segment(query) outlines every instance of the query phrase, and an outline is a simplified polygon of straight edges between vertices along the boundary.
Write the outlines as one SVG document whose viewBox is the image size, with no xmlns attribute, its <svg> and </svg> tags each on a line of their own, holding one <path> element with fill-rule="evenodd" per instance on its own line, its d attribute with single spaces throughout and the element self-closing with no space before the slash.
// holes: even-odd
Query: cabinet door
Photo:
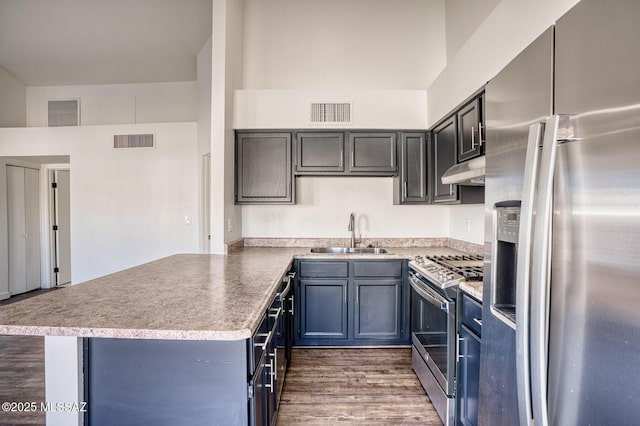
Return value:
<svg viewBox="0 0 640 426">
<path fill-rule="evenodd" d="M 454 114 L 434 129 L 432 134 L 433 138 L 434 174 L 434 187 L 433 199 L 434 203 L 438 203 L 456 201 L 458 197 L 457 194 L 458 190 L 457 185 L 442 184 L 441 177 L 449 168 L 455 164 L 457 159 L 456 150 L 457 126 L 456 116 Z"/>
<path fill-rule="evenodd" d="M 367 132 L 357 133 L 351 132 L 349 135 L 350 157 L 350 172 L 377 172 L 391 175 L 397 171 L 396 154 L 396 132 Z"/>
<path fill-rule="evenodd" d="M 236 141 L 236 203 L 294 203 L 294 185 L 292 175 L 292 142 L 290 133 L 238 133 Z"/>
<path fill-rule="evenodd" d="M 428 174 L 429 170 L 428 163 L 428 148 L 425 135 L 424 133 L 402 133 L 400 144 L 400 164 L 399 195 L 399 204 L 426 203 L 430 203 L 430 198 L 428 182 Z"/>
<path fill-rule="evenodd" d="M 251 425 L 256 426 L 264 426 L 268 425 L 268 412 L 266 403 L 269 390 L 265 385 L 269 384 L 267 376 L 268 372 L 267 370 L 268 365 L 264 363 L 265 358 L 263 357 L 254 375 L 252 383 L 253 387 L 253 397 L 251 401 L 250 410 Z"/>
<path fill-rule="evenodd" d="M 458 163 L 481 155 L 482 145 L 481 112 L 481 97 L 475 99 L 465 106 L 457 113 L 458 127 Z"/>
<path fill-rule="evenodd" d="M 344 339 L 348 338 L 347 320 L 348 280 L 335 280 L 331 279 L 319 280 L 304 279 L 300 281 L 300 301 L 301 307 L 300 330 L 300 338 L 317 340 L 326 339 Z"/>
<path fill-rule="evenodd" d="M 401 339 L 402 327 L 402 280 L 354 280 L 354 339 Z"/>
<path fill-rule="evenodd" d="M 310 132 L 298 133 L 296 139 L 296 173 L 304 174 L 306 172 L 320 173 L 323 172 L 344 172 L 344 133 Z"/>
<path fill-rule="evenodd" d="M 481 343 L 479 338 L 469 330 L 466 326 L 462 325 L 459 332 L 460 340 L 460 355 L 458 385 L 458 425 L 473 426 L 477 425 L 478 419 L 478 403 L 479 387 L 480 357 Z"/>
</svg>

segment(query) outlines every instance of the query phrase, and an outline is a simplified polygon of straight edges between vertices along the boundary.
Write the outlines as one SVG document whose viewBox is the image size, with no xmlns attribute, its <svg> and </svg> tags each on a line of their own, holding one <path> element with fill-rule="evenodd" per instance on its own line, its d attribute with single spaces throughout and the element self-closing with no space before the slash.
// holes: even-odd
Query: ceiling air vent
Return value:
<svg viewBox="0 0 640 426">
<path fill-rule="evenodd" d="M 69 126 L 79 126 L 79 99 L 69 99 L 67 100 L 48 100 L 48 127 Z"/>
<path fill-rule="evenodd" d="M 114 135 L 114 149 L 127 148 L 154 148 L 154 134 L 131 134 L 129 135 Z"/>
<path fill-rule="evenodd" d="M 329 123 L 333 124 L 338 123 L 346 124 L 352 121 L 351 115 L 352 109 L 352 104 L 349 102 L 340 103 L 312 102 L 310 106 L 310 120 L 312 124 L 320 124 Z"/>
</svg>

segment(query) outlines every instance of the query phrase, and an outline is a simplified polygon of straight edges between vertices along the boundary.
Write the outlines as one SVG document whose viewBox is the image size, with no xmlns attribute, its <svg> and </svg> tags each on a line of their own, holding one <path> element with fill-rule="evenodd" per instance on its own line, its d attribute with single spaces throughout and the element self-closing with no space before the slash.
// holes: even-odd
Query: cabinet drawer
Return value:
<svg viewBox="0 0 640 426">
<path fill-rule="evenodd" d="M 390 261 L 372 260 L 370 261 L 354 261 L 354 277 L 402 277 L 402 261 Z"/>
<path fill-rule="evenodd" d="M 471 297 L 465 294 L 466 293 L 461 293 L 462 297 L 461 309 L 462 317 L 462 323 L 468 327 L 471 330 L 481 336 L 482 318 L 482 305 Z"/>
<path fill-rule="evenodd" d="M 327 277 L 348 277 L 348 261 L 301 261 L 299 273 L 301 277 L 312 277 L 316 278 Z"/>
</svg>

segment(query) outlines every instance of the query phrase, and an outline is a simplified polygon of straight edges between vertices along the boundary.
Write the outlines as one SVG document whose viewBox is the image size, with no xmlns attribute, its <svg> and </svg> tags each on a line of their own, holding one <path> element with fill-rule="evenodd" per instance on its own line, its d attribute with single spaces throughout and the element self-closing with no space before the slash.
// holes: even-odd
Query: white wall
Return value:
<svg viewBox="0 0 640 426">
<path fill-rule="evenodd" d="M 197 76 L 198 110 L 197 128 L 198 146 L 197 150 L 198 160 L 198 184 L 199 204 L 200 212 L 205 212 L 204 205 L 206 201 L 204 195 L 205 188 L 210 188 L 210 183 L 203 182 L 204 156 L 211 153 L 211 114 L 212 98 L 211 93 L 212 89 L 211 85 L 212 81 L 212 41 L 210 37 L 198 54 L 197 59 Z M 207 241 L 205 220 L 210 223 L 210 217 L 206 218 L 204 214 L 201 214 L 199 226 L 200 230 L 200 250 L 205 253 L 209 251 L 209 239 Z M 211 202 L 210 197 L 208 202 Z"/>
<path fill-rule="evenodd" d="M 232 125 L 233 119 L 233 90 L 241 88 L 243 23 L 243 2 L 231 0 L 214 0 L 213 7 L 212 36 L 212 95 L 211 118 L 211 191 L 212 202 L 211 221 L 211 253 L 224 253 L 224 243 L 239 239 L 242 234 L 242 220 L 240 207 L 234 205 L 234 134 Z"/>
<path fill-rule="evenodd" d="M 243 82 L 242 78 L 244 66 L 243 60 L 244 26 L 244 1 L 232 0 L 227 0 L 227 26 L 225 59 L 226 73 L 225 96 L 225 121 L 224 125 L 225 133 L 224 141 L 225 145 L 225 170 L 224 177 L 225 181 L 224 196 L 224 225 L 226 229 L 224 240 L 225 243 L 234 241 L 242 237 L 242 208 L 234 204 L 235 194 L 234 186 L 235 176 L 235 136 L 233 128 L 234 94 L 235 90 L 242 88 Z M 232 226 L 229 227 L 229 220 Z"/>
<path fill-rule="evenodd" d="M 354 102 L 353 119 L 352 128 L 426 128 L 427 121 L 425 90 L 445 66 L 445 19 L 444 0 L 402 0 L 391 2 L 384 0 L 330 0 L 326 1 L 300 0 L 245 0 L 243 90 L 236 92 L 236 128 L 310 128 L 307 105 L 310 100 L 329 101 L 350 100 Z M 282 206 L 242 206 L 242 237 L 348 237 L 347 226 L 350 211 L 362 216 L 359 226 L 367 237 L 447 237 L 449 206 L 393 206 L 392 178 L 317 178 L 297 177 L 297 204 Z"/>
<path fill-rule="evenodd" d="M 236 90 L 234 100 L 234 129 L 301 128 L 330 128 L 399 129 L 427 129 L 426 90 L 299 90 Z M 352 102 L 352 122 L 347 124 L 310 124 L 310 102 Z"/>
<path fill-rule="evenodd" d="M 297 205 L 247 205 L 242 208 L 243 237 L 257 237 L 348 238 L 350 234 L 347 230 L 350 212 L 356 213 L 358 237 L 377 238 L 392 237 L 407 238 L 448 237 L 449 228 L 449 206 L 405 206 L 393 205 L 393 178 L 341 177 L 298 177 L 296 181 Z"/>
<path fill-rule="evenodd" d="M 32 127 L 46 127 L 48 123 L 48 100 L 80 98 L 81 125 L 122 124 L 166 122 L 192 122 L 197 120 L 198 102 L 198 90 L 197 81 L 179 82 L 128 84 L 62 86 L 32 86 L 27 88 L 27 126 Z"/>
<path fill-rule="evenodd" d="M 446 29 L 446 51 L 447 63 L 451 62 L 455 55 L 469 38 L 482 23 L 485 19 L 500 2 L 500 0 L 445 0 Z"/>
<path fill-rule="evenodd" d="M 445 69 L 429 87 L 427 96 L 430 125 L 434 124 L 448 112 L 482 86 L 494 76 L 521 51 L 557 19 L 580 0 L 542 0 L 536 1 L 502 0 L 463 45 L 447 65 Z"/>
<path fill-rule="evenodd" d="M 448 236 L 451 238 L 470 242 L 483 245 L 484 243 L 484 204 L 478 205 L 454 205 L 450 207 L 449 218 L 449 225 Z"/>
<path fill-rule="evenodd" d="M 245 0 L 243 89 L 426 89 L 445 66 L 445 39 L 444 0 L 322 0 Z"/>
<path fill-rule="evenodd" d="M 0 68 L 0 127 L 22 127 L 26 126 L 26 87 L 22 83 L 1 67 Z"/>
<path fill-rule="evenodd" d="M 158 123 L 152 124 L 44 128 L 0 129 L 0 156 L 69 155 L 71 172 L 71 257 L 73 282 L 76 283 L 175 253 L 198 251 L 198 202 L 196 190 L 197 184 L 197 140 L 195 123 Z M 156 133 L 156 149 L 113 149 L 113 133 Z M 0 246 L 7 247 L 5 233 L 0 233 Z M 1 266 L 0 286 L 8 280 Z M 0 266 L 4 264 L 5 250 L 0 252 Z M 191 218 L 192 225 L 186 225 L 185 217 Z M 6 194 L 0 193 L 0 199 L 6 199 Z"/>
</svg>

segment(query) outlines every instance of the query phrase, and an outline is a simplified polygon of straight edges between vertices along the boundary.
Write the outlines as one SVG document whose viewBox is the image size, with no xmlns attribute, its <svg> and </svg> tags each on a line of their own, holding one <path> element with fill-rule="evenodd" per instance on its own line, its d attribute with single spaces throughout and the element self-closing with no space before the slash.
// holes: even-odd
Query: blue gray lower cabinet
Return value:
<svg viewBox="0 0 640 426">
<path fill-rule="evenodd" d="M 85 401 L 89 404 L 84 423 L 93 426 L 112 425 L 231 425 L 269 426 L 275 424 L 278 404 L 290 358 L 291 335 L 293 330 L 293 294 L 290 273 L 285 275 L 278 292 L 263 315 L 259 325 L 250 339 L 231 341 L 206 341 L 86 338 L 84 346 Z"/>
<path fill-rule="evenodd" d="M 88 422 L 91 426 L 110 425 L 210 425 L 249 424 L 250 418 L 247 378 L 247 341 L 187 341 L 89 338 L 87 344 L 85 359 L 85 373 L 88 404 Z"/>
<path fill-rule="evenodd" d="M 459 292 L 459 317 L 458 324 L 459 346 L 459 358 L 457 376 L 457 424 L 464 426 L 476 426 L 478 422 L 478 409 L 481 341 L 482 309 L 482 304 L 463 292 Z"/>
<path fill-rule="evenodd" d="M 409 294 L 405 280 L 407 273 L 407 262 L 402 260 L 318 260 L 303 259 L 295 261 L 298 274 L 296 281 L 295 328 L 294 344 L 299 345 L 313 345 L 349 346 L 401 344 L 409 344 Z"/>
<path fill-rule="evenodd" d="M 369 279 L 355 279 L 353 288 L 355 293 L 353 339 L 385 339 L 396 340 L 402 338 L 402 305 L 402 279 L 373 280 Z"/>
<path fill-rule="evenodd" d="M 301 279 L 300 284 L 300 310 L 305 314 L 300 317 L 300 336 L 304 339 L 325 340 L 330 339 L 347 339 L 348 335 L 347 310 L 347 304 L 348 280 L 332 279 Z"/>
</svg>

